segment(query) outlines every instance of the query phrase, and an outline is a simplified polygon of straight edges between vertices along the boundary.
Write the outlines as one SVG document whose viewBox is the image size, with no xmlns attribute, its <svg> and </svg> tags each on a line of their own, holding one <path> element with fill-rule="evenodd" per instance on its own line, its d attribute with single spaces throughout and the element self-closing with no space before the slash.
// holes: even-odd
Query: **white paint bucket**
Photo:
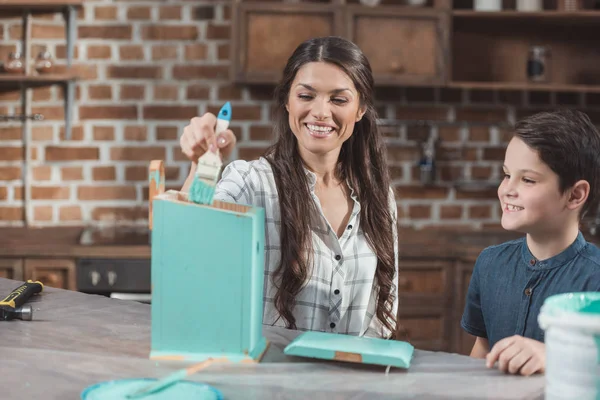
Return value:
<svg viewBox="0 0 600 400">
<path fill-rule="evenodd" d="M 537 318 L 541 328 L 545 330 L 546 358 L 546 400 L 570 399 L 585 400 L 600 400 L 600 293 L 594 292 L 582 292 L 578 293 L 569 293 L 552 296 L 546 299 Z"/>
</svg>

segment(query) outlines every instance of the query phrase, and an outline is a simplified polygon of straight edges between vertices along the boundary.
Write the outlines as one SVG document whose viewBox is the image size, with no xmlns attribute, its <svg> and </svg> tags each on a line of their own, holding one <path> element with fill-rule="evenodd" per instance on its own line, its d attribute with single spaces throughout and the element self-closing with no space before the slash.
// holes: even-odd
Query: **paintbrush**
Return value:
<svg viewBox="0 0 600 400">
<path fill-rule="evenodd" d="M 193 180 L 189 190 L 189 200 L 194 203 L 212 205 L 216 185 L 222 166 L 222 161 L 217 147 L 214 152 L 209 149 L 198 159 L 197 166 Z M 215 134 L 218 135 L 228 128 L 231 117 L 231 104 L 228 102 L 223 105 L 218 114 Z"/>
<path fill-rule="evenodd" d="M 125 397 L 131 399 L 140 398 L 164 389 L 169 386 L 211 365 L 213 363 L 227 360 L 223 358 L 216 359 L 210 358 L 202 362 L 193 365 L 187 368 L 179 370 L 132 392 Z"/>
</svg>

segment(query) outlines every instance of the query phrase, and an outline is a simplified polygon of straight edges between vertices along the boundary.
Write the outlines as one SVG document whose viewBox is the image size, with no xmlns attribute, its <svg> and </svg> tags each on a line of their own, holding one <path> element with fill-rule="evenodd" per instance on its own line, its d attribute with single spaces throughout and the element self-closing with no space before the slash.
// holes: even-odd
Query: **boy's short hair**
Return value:
<svg viewBox="0 0 600 400">
<path fill-rule="evenodd" d="M 579 215 L 580 220 L 589 210 L 596 210 L 598 206 L 600 185 L 600 133 L 585 113 L 575 110 L 562 109 L 551 112 L 541 112 L 525 118 L 515 124 L 515 135 L 531 148 L 537 151 L 541 160 L 551 168 L 559 177 L 559 189 L 562 194 L 580 180 L 586 180 L 590 186 L 590 193 Z"/>
</svg>

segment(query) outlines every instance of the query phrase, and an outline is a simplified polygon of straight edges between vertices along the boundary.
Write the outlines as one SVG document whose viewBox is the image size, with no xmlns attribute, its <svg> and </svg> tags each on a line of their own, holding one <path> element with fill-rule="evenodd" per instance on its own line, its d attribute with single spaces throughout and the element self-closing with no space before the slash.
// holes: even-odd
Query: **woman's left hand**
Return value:
<svg viewBox="0 0 600 400">
<path fill-rule="evenodd" d="M 496 361 L 498 361 L 498 369 L 511 374 L 518 374 L 528 376 L 538 372 L 542 374 L 545 370 L 545 344 L 536 340 L 517 335 L 502 339 L 497 342 L 486 357 L 486 366 L 489 368 L 493 367 Z"/>
</svg>

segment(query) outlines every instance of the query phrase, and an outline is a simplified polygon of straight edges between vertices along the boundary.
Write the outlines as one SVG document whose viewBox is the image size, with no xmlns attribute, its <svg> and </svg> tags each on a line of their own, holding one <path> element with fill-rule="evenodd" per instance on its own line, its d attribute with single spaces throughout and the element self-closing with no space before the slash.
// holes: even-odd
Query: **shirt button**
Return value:
<svg viewBox="0 0 600 400">
<path fill-rule="evenodd" d="M 524 292 L 526 296 L 531 296 L 532 292 L 532 289 L 530 288 L 526 288 Z"/>
<path fill-rule="evenodd" d="M 352 225 L 348 225 L 347 229 L 350 230 L 351 230 L 353 226 Z"/>
<path fill-rule="evenodd" d="M 335 260 L 339 261 L 341 258 L 341 256 L 340 255 L 336 255 L 335 258 Z"/>
<path fill-rule="evenodd" d="M 337 295 L 341 292 L 337 289 L 335 289 L 334 292 L 335 295 Z"/>
<path fill-rule="evenodd" d="M 333 328 L 331 329 L 335 328 L 336 324 L 332 322 L 330 324 L 330 328 Z"/>
<path fill-rule="evenodd" d="M 536 260 L 535 259 L 531 259 L 529 262 L 531 266 L 532 264 L 532 266 L 536 264 Z"/>
</svg>

